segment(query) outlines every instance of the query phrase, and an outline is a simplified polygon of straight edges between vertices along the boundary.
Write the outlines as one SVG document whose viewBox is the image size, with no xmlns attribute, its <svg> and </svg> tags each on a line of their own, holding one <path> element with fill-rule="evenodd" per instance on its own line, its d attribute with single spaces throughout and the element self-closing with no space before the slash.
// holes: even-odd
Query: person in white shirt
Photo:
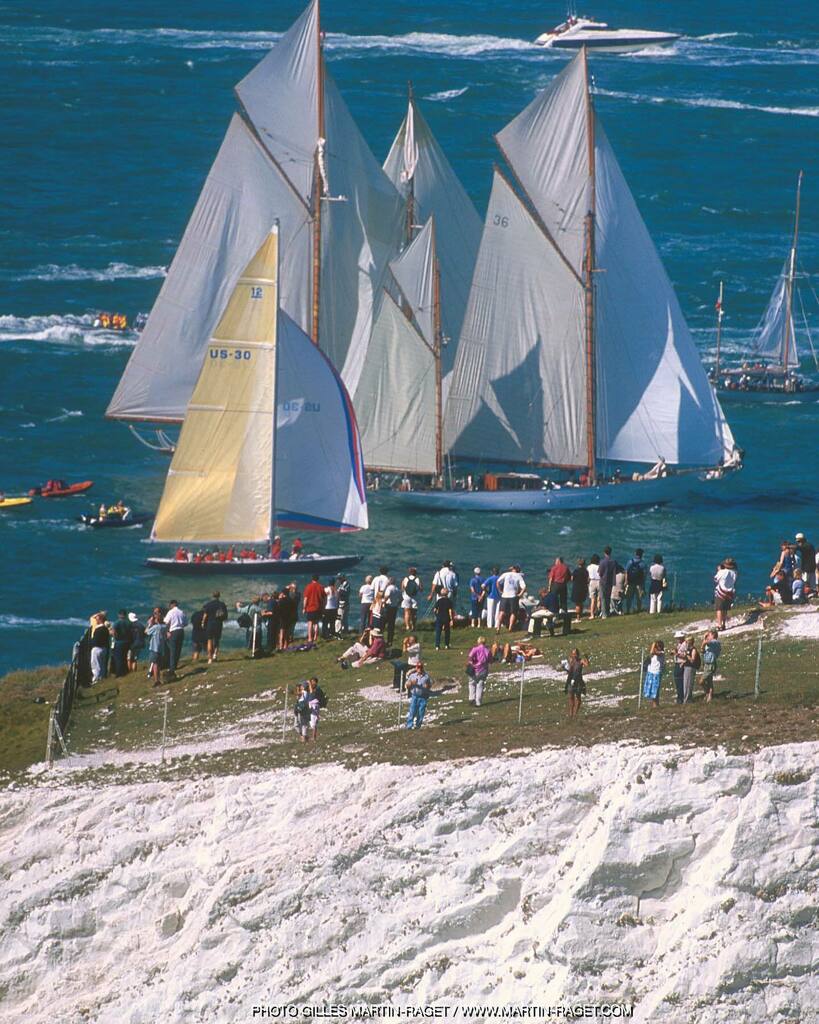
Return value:
<svg viewBox="0 0 819 1024">
<path fill-rule="evenodd" d="M 591 557 L 587 568 L 589 577 L 589 597 L 590 603 L 589 618 L 594 619 L 601 612 L 599 566 L 600 556 L 594 553 Z"/>
<path fill-rule="evenodd" d="M 379 569 L 379 573 L 372 579 L 372 583 L 375 595 L 383 594 L 386 589 L 389 582 L 389 570 L 387 566 L 381 566 Z"/>
<path fill-rule="evenodd" d="M 361 618 L 360 623 L 362 631 L 368 628 L 370 624 L 370 613 L 375 593 L 372 576 L 366 576 L 364 582 L 359 590 Z"/>
<path fill-rule="evenodd" d="M 714 577 L 715 587 L 715 605 L 717 624 L 717 629 L 722 630 L 726 629 L 727 614 L 731 607 L 735 596 L 737 573 L 736 561 L 732 558 L 726 558 L 719 566 Z"/>
<path fill-rule="evenodd" d="M 450 561 L 445 561 L 433 577 L 431 589 L 427 599 L 432 600 L 435 596 L 439 595 L 441 589 L 445 589 L 454 606 L 456 601 L 458 585 L 458 577 Z"/>
<path fill-rule="evenodd" d="M 666 585 L 666 569 L 663 563 L 663 557 L 659 554 L 655 554 L 652 564 L 649 569 L 649 614 L 658 614 L 662 612 L 664 589 Z"/>
<path fill-rule="evenodd" d="M 505 622 L 510 633 L 514 628 L 519 612 L 519 606 L 520 598 L 526 593 L 526 583 L 519 566 L 512 566 L 498 578 L 497 584 L 500 595 L 500 612 L 497 623 L 497 632 Z"/>
<path fill-rule="evenodd" d="M 175 600 L 171 600 L 166 614 L 163 620 L 168 629 L 168 642 L 170 653 L 170 672 L 175 672 L 180 659 L 184 641 L 184 630 L 188 623 L 187 616 Z"/>
<path fill-rule="evenodd" d="M 384 603 L 382 614 L 382 620 L 387 646 L 392 646 L 398 610 L 401 605 L 402 599 L 401 591 L 396 584 L 393 577 L 389 577 L 387 585 L 383 593 Z"/>
<path fill-rule="evenodd" d="M 416 628 L 418 603 L 418 596 L 422 590 L 422 584 L 415 567 L 410 567 L 401 584 L 403 617 L 405 630 L 409 631 Z"/>
</svg>

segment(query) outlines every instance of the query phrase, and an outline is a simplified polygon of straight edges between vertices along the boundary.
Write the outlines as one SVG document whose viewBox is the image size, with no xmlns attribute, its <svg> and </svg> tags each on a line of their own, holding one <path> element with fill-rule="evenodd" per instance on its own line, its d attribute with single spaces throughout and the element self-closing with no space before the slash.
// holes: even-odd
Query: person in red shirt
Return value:
<svg viewBox="0 0 819 1024">
<path fill-rule="evenodd" d="M 571 579 L 571 571 L 559 555 L 555 560 L 554 564 L 549 573 L 549 591 L 556 594 L 559 602 L 560 611 L 565 614 L 568 607 L 568 584 Z"/>
<path fill-rule="evenodd" d="M 307 642 L 317 642 L 319 637 L 319 626 L 322 616 L 326 597 L 324 587 L 320 584 L 318 575 L 314 574 L 309 584 L 305 587 L 303 595 L 303 610 L 307 623 Z"/>
<path fill-rule="evenodd" d="M 271 543 L 269 557 L 273 559 L 280 559 L 282 556 L 282 544 L 280 536 L 275 535 Z"/>
</svg>

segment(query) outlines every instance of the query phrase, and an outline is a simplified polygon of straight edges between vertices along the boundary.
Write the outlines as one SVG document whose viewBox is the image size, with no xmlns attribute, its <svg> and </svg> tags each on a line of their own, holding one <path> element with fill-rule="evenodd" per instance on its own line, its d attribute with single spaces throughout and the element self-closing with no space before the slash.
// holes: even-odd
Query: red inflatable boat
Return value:
<svg viewBox="0 0 819 1024">
<path fill-rule="evenodd" d="M 69 484 L 62 480 L 50 480 L 40 487 L 33 488 L 29 491 L 29 495 L 47 498 L 65 497 L 83 493 L 89 490 L 93 485 L 93 481 L 85 481 Z"/>
</svg>

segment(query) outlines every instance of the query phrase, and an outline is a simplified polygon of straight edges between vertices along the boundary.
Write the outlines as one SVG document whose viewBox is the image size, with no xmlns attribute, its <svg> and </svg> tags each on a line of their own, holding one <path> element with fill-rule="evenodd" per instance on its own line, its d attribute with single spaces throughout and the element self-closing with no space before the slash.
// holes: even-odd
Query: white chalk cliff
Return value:
<svg viewBox="0 0 819 1024">
<path fill-rule="evenodd" d="M 123 771 L 122 780 L 94 785 L 57 773 L 0 794 L 0 1015 L 6 1021 L 119 1024 L 249 1020 L 252 1004 L 340 1002 L 551 1004 L 581 1001 L 634 1003 L 634 1020 L 707 1024 L 780 1020 L 807 1022 L 819 1005 L 817 879 L 817 744 L 800 744 L 739 756 L 712 751 L 606 745 L 410 768 L 378 765 L 353 771 L 331 766 L 172 782 Z"/>
</svg>

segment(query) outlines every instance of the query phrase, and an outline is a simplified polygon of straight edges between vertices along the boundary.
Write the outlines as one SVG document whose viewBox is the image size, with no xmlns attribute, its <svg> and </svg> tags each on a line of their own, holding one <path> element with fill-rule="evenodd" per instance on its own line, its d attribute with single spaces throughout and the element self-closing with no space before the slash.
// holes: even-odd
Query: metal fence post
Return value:
<svg viewBox="0 0 819 1024">
<path fill-rule="evenodd" d="M 758 641 L 755 675 L 754 694 L 756 700 L 760 692 L 760 676 L 761 670 L 762 650 L 763 642 L 761 637 Z"/>
<path fill-rule="evenodd" d="M 522 712 L 523 696 L 525 673 L 525 659 L 522 655 L 518 655 L 518 659 L 520 664 L 520 670 L 519 705 L 518 724 L 522 724 Z"/>
<path fill-rule="evenodd" d="M 640 710 L 645 668 L 645 648 L 641 648 L 638 694 L 638 711 Z"/>
<path fill-rule="evenodd" d="M 672 579 L 671 611 L 676 610 L 677 577 L 677 573 L 678 572 L 674 571 Z"/>
<path fill-rule="evenodd" d="M 251 647 L 251 657 L 255 659 L 256 653 L 256 647 L 258 623 L 258 613 L 254 613 L 253 620 L 253 625 L 252 627 L 253 631 Z"/>
<path fill-rule="evenodd" d="M 49 714 L 46 755 L 46 762 L 50 768 L 53 764 L 53 738 L 54 716 L 54 709 L 51 707 Z"/>
<path fill-rule="evenodd" d="M 165 695 L 162 732 L 161 757 L 161 762 L 165 763 L 165 752 L 167 727 L 168 709 L 170 697 L 170 693 L 166 691 Z"/>
<path fill-rule="evenodd" d="M 283 723 L 282 728 L 282 741 L 284 741 L 286 736 L 286 729 L 288 705 L 288 688 L 286 683 L 284 689 Z"/>
</svg>

